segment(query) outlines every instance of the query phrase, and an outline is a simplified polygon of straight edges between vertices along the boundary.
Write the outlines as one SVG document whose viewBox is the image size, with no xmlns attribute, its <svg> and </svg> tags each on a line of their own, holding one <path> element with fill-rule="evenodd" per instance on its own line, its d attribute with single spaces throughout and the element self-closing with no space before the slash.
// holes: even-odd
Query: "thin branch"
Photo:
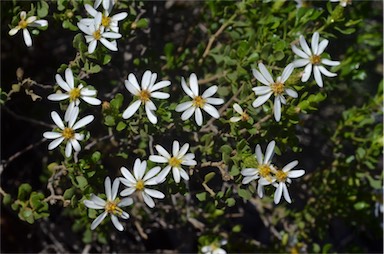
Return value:
<svg viewBox="0 0 384 254">
<path fill-rule="evenodd" d="M 38 146 L 47 140 L 46 138 L 42 138 L 41 140 L 33 144 L 28 145 L 27 147 L 22 150 L 17 152 L 11 156 L 6 160 L 2 161 L 2 162 L 0 165 L 0 175 L 1 175 L 3 171 L 8 165 L 10 163 L 17 158 L 26 152 Z"/>
<path fill-rule="evenodd" d="M 210 77 L 203 79 L 198 80 L 199 85 L 206 84 L 223 77 L 227 74 L 227 71 L 224 71 L 224 72 L 216 74 Z"/>
<path fill-rule="evenodd" d="M 135 221 L 134 223 L 136 228 L 138 232 L 141 237 L 142 238 L 146 240 L 147 238 L 148 240 L 148 235 L 146 234 L 141 226 L 138 221 Z"/>
<path fill-rule="evenodd" d="M 58 201 L 62 201 L 64 207 L 68 205 L 69 205 L 70 201 L 69 200 L 65 200 L 63 196 L 59 195 L 56 195 L 55 190 L 55 186 L 60 179 L 61 176 L 66 174 L 67 172 L 67 168 L 63 165 L 59 165 L 55 167 L 54 166 L 54 171 L 50 178 L 48 180 L 47 188 L 50 192 L 51 193 L 50 196 L 49 196 L 42 201 L 46 202 L 50 201 L 50 204 L 55 204 L 57 200 Z"/>
<path fill-rule="evenodd" d="M 30 118 L 23 116 L 21 116 L 15 113 L 5 106 L 3 104 L 2 108 L 9 114 L 15 118 L 19 120 L 21 120 L 29 122 L 36 125 L 47 127 L 52 129 L 56 127 L 55 125 L 45 123 L 45 122 L 40 121 Z"/>
</svg>

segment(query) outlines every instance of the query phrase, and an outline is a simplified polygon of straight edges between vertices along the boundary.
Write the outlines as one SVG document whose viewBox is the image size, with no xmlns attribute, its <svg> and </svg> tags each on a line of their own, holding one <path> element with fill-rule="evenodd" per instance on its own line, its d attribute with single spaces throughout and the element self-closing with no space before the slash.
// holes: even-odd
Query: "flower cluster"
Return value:
<svg viewBox="0 0 384 254">
<path fill-rule="evenodd" d="M 264 186 L 273 185 L 276 189 L 274 195 L 274 200 L 275 204 L 279 204 L 282 194 L 288 203 L 291 203 L 291 199 L 288 191 L 287 184 L 290 184 L 292 182 L 291 178 L 297 178 L 302 176 L 306 172 L 303 170 L 292 170 L 299 162 L 296 160 L 289 163 L 287 165 L 280 169 L 271 163 L 273 158 L 275 145 L 275 141 L 271 141 L 268 145 L 264 156 L 263 154 L 260 145 L 258 144 L 255 149 L 255 153 L 258 164 L 256 168 L 246 168 L 241 171 L 241 173 L 244 177 L 241 184 L 247 184 L 255 180 L 258 182 L 257 191 L 258 195 L 261 199 L 264 195 Z"/>
<path fill-rule="evenodd" d="M 307 82 L 313 70 L 315 80 L 319 87 L 323 87 L 323 83 L 321 75 L 322 74 L 328 77 L 334 77 L 338 75 L 329 71 L 322 65 L 336 66 L 340 64 L 340 62 L 327 59 L 321 57 L 329 41 L 325 39 L 319 42 L 319 33 L 315 32 L 312 37 L 311 45 L 313 49 L 310 49 L 302 34 L 300 37 L 300 45 L 303 50 L 299 49 L 294 45 L 292 45 L 292 51 L 301 58 L 296 60 L 285 67 L 281 75 L 274 80 L 264 64 L 260 63 L 258 64 L 259 70 L 255 69 L 252 69 L 253 75 L 258 81 L 265 86 L 254 87 L 253 90 L 258 97 L 253 101 L 252 106 L 256 108 L 262 105 L 273 95 L 274 95 L 273 109 L 274 117 L 277 122 L 281 120 L 281 104 L 286 104 L 287 102 L 284 95 L 287 95 L 293 98 L 297 98 L 298 96 L 297 92 L 292 88 L 287 87 L 285 83 L 289 78 L 295 68 L 306 66 L 302 75 L 301 82 Z"/>
<path fill-rule="evenodd" d="M 101 1 L 96 1 L 94 7 L 94 8 L 88 4 L 85 4 L 85 8 L 88 13 L 92 18 L 85 18 L 80 20 L 77 24 L 80 30 L 86 34 L 85 37 L 87 43 L 89 43 L 88 48 L 88 53 L 92 54 L 96 50 L 97 42 L 99 41 L 107 48 L 112 51 L 118 51 L 116 39 L 123 37 L 119 32 L 118 22 L 126 18 L 129 15 L 125 12 L 120 13 L 110 16 L 113 6 L 113 1 L 109 0 L 103 2 L 103 12 L 99 12 L 95 9 L 100 5 Z"/>
<path fill-rule="evenodd" d="M 12 36 L 16 34 L 19 30 L 22 30 L 24 41 L 27 47 L 31 47 L 32 45 L 32 39 L 30 34 L 27 28 L 30 27 L 44 27 L 48 26 L 48 22 L 47 21 L 42 19 L 38 20 L 36 16 L 31 16 L 27 18 L 27 15 L 25 11 L 21 11 L 20 14 L 20 20 L 17 26 L 13 28 L 9 31 L 9 35 Z"/>
<path fill-rule="evenodd" d="M 162 199 L 165 197 L 164 193 L 154 189 L 152 187 L 164 182 L 172 166 L 175 182 L 180 183 L 180 174 L 184 180 L 189 180 L 188 173 L 180 165 L 193 166 L 197 164 L 194 159 L 195 155 L 192 153 L 187 153 L 190 145 L 187 143 L 180 148 L 179 142 L 175 139 L 172 149 L 173 157 L 161 146 L 157 144 L 156 148 L 162 156 L 156 155 L 151 155 L 149 160 L 156 162 L 163 163 L 167 162 L 169 164 L 163 170 L 159 165 L 147 170 L 147 162 L 138 158 L 134 161 L 133 172 L 125 167 L 120 168 L 122 176 L 114 180 L 113 185 L 111 189 L 111 181 L 108 176 L 105 180 L 105 189 L 107 202 L 92 194 L 90 200 L 84 200 L 84 204 L 89 208 L 96 209 L 104 209 L 104 212 L 97 217 L 90 226 L 93 231 L 109 213 L 113 223 L 118 230 L 122 231 L 123 227 L 116 217 L 126 219 L 130 218 L 127 212 L 122 211 L 120 207 L 128 206 L 134 203 L 131 197 L 124 198 L 120 200 L 117 196 L 120 182 L 126 187 L 119 193 L 123 197 L 135 194 L 137 198 L 151 208 L 156 207 L 153 198 Z"/>
</svg>

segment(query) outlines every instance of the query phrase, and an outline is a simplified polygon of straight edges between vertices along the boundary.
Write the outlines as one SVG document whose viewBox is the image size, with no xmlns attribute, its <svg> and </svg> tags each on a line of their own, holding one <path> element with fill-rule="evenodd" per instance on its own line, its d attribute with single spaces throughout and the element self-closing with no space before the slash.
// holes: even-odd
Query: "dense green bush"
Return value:
<svg viewBox="0 0 384 254">
<path fill-rule="evenodd" d="M 382 30 L 382 2 L 314 1 L 172 1 L 160 2 L 114 0 L 69 0 L 47 1 L 2 1 L 2 86 L 1 90 L 2 124 L 1 194 L 2 198 L 2 251 L 26 252 L 46 251 L 53 252 L 162 252 L 166 251 L 211 253 L 268 252 L 382 252 L 383 177 L 382 168 L 383 133 Z M 14 235 L 19 230 L 40 233 L 26 236 Z M 14 245 L 25 237 L 29 246 Z"/>
</svg>

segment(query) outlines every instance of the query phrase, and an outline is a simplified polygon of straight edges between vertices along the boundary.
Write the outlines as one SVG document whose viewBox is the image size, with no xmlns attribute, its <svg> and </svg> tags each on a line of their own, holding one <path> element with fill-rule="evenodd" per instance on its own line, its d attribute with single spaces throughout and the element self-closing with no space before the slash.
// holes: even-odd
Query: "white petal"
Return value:
<svg viewBox="0 0 384 254">
<path fill-rule="evenodd" d="M 276 98 L 275 96 L 274 103 L 274 116 L 276 121 L 279 122 L 281 118 L 281 102 L 279 96 L 277 96 Z"/>
<path fill-rule="evenodd" d="M 134 86 L 136 90 L 141 91 L 141 89 L 139 85 L 135 75 L 132 73 L 131 72 L 128 76 L 128 81 Z"/>
<path fill-rule="evenodd" d="M 224 100 L 221 98 L 206 98 L 206 103 L 213 105 L 220 105 L 224 103 Z"/>
<path fill-rule="evenodd" d="M 103 38 L 101 38 L 100 41 L 105 47 L 112 51 L 118 51 L 118 50 L 117 46 L 113 43 Z"/>
<path fill-rule="evenodd" d="M 340 62 L 338 61 L 334 61 L 327 59 L 323 59 L 322 58 L 321 63 L 329 66 L 336 66 L 340 64 Z"/>
<path fill-rule="evenodd" d="M 28 47 L 32 46 L 32 40 L 29 32 L 25 27 L 23 30 L 23 35 L 26 46 Z"/>
<path fill-rule="evenodd" d="M 242 117 L 232 117 L 228 120 L 231 122 L 238 122 L 243 119 L 242 118 Z"/>
<path fill-rule="evenodd" d="M 84 127 L 86 125 L 87 125 L 94 120 L 94 116 L 91 115 L 87 115 L 89 116 L 86 116 L 80 120 L 73 126 L 73 130 L 74 130 Z"/>
<path fill-rule="evenodd" d="M 195 120 L 198 126 L 202 126 L 203 118 L 202 113 L 200 108 L 196 108 L 195 113 Z"/>
<path fill-rule="evenodd" d="M 124 211 L 123 210 L 120 216 L 120 217 L 124 219 L 128 219 L 130 217 L 128 213 Z"/>
<path fill-rule="evenodd" d="M 104 220 L 108 213 L 106 211 L 104 212 L 97 217 L 92 223 L 91 226 L 91 230 L 93 230 Z"/>
<path fill-rule="evenodd" d="M 192 159 L 187 159 L 189 160 L 185 160 L 180 164 L 187 166 L 193 166 L 197 165 L 197 162 L 196 161 Z"/>
<path fill-rule="evenodd" d="M 258 70 L 254 69 L 252 69 L 252 72 L 254 76 L 258 81 L 267 86 L 269 86 L 271 83 L 267 81 L 264 77 Z"/>
<path fill-rule="evenodd" d="M 255 149 L 255 152 L 257 160 L 259 164 L 263 164 L 263 156 L 260 145 L 258 143 Z"/>
<path fill-rule="evenodd" d="M 323 66 L 318 66 L 319 69 L 322 74 L 328 77 L 334 77 L 338 75 L 335 73 L 333 73 L 329 71 Z"/>
<path fill-rule="evenodd" d="M 51 111 L 51 117 L 54 122 L 59 128 L 63 130 L 65 127 L 61 119 L 58 114 L 58 112 L 57 114 L 54 110 L 52 113 Z"/>
<path fill-rule="evenodd" d="M 211 87 L 204 91 L 204 93 L 202 95 L 203 98 L 206 98 L 210 97 L 216 93 L 218 89 L 218 86 L 211 86 Z"/>
<path fill-rule="evenodd" d="M 180 146 L 179 142 L 177 140 L 173 141 L 172 150 L 172 152 L 173 156 L 177 156 L 179 152 Z"/>
<path fill-rule="evenodd" d="M 274 152 L 275 142 L 274 140 L 270 142 L 269 143 L 267 147 L 264 160 L 264 164 L 269 164 L 269 163 L 272 159 Z"/>
<path fill-rule="evenodd" d="M 36 16 L 32 16 L 30 17 L 29 17 L 25 20 L 28 24 L 29 25 L 32 23 L 36 21 L 37 17 Z"/>
<path fill-rule="evenodd" d="M 97 196 L 93 194 L 91 194 L 90 199 L 93 202 L 97 205 L 102 206 L 100 207 L 104 207 L 106 203 L 106 201 Z"/>
<path fill-rule="evenodd" d="M 76 152 L 79 152 L 81 149 L 81 147 L 79 143 L 76 139 L 71 139 L 70 142 L 72 145 L 72 146 Z"/>
<path fill-rule="evenodd" d="M 188 101 L 177 105 L 176 109 L 174 110 L 177 112 L 181 112 L 186 110 L 191 107 L 192 107 L 193 103 L 192 101 Z"/>
<path fill-rule="evenodd" d="M 321 55 L 323 53 L 329 42 L 329 41 L 325 39 L 321 41 L 318 47 L 317 54 L 317 55 Z"/>
<path fill-rule="evenodd" d="M 244 176 L 252 176 L 258 174 L 258 170 L 254 168 L 246 168 L 242 170 L 241 169 L 241 174 Z"/>
<path fill-rule="evenodd" d="M 189 180 L 189 177 L 187 173 L 184 169 L 180 168 L 179 171 L 181 177 L 185 180 Z"/>
<path fill-rule="evenodd" d="M 319 87 L 323 87 L 323 83 L 320 70 L 319 70 L 318 66 L 315 65 L 313 68 L 314 76 L 316 82 Z"/>
<path fill-rule="evenodd" d="M 67 108 L 65 112 L 64 119 L 64 121 L 69 122 L 71 117 L 72 115 L 73 117 L 74 110 L 76 106 L 75 105 L 76 102 L 75 101 L 71 101 Z M 73 121 L 77 120 L 75 119 L 77 118 L 73 118 Z M 73 126 L 73 124 L 75 122 L 71 122 Z"/>
<path fill-rule="evenodd" d="M 195 107 L 191 107 L 189 108 L 183 112 L 182 116 L 181 114 L 181 119 L 184 121 L 188 119 L 192 116 L 195 111 L 196 108 Z"/>
<path fill-rule="evenodd" d="M 259 175 L 251 175 L 253 176 L 248 176 L 243 178 L 242 183 L 243 184 L 247 184 L 254 180 L 258 179 L 259 177 Z"/>
<path fill-rule="evenodd" d="M 156 115 L 155 115 L 153 110 L 151 110 L 149 105 L 148 104 L 147 102 L 145 105 L 145 109 L 147 116 L 149 120 L 152 124 L 156 124 L 157 123 L 157 119 Z"/>
<path fill-rule="evenodd" d="M 75 122 L 77 119 L 79 112 L 79 107 L 75 106 L 71 106 L 70 108 L 69 106 L 66 112 L 66 115 L 68 112 L 68 126 L 72 129 Z M 75 104 L 73 103 L 71 102 L 71 104 Z"/>
<path fill-rule="evenodd" d="M 52 150 L 62 143 L 64 139 L 64 137 L 60 137 L 62 138 L 58 138 L 52 141 L 48 146 L 48 150 Z"/>
<path fill-rule="evenodd" d="M 62 134 L 57 132 L 45 132 L 43 133 L 43 137 L 44 137 L 48 139 L 56 139 L 62 136 Z"/>
<path fill-rule="evenodd" d="M 72 70 L 69 68 L 68 67 L 65 71 L 65 76 L 66 82 L 71 90 L 72 89 L 74 88 L 74 79 Z"/>
<path fill-rule="evenodd" d="M 256 108 L 260 106 L 266 102 L 270 97 L 272 94 L 272 92 L 262 95 L 260 95 L 252 104 L 252 106 Z"/>
<path fill-rule="evenodd" d="M 118 207 L 124 207 L 129 206 L 133 204 L 133 199 L 131 198 L 124 198 L 118 203 Z"/>
<path fill-rule="evenodd" d="M 168 86 L 172 84 L 171 83 L 170 81 L 161 81 L 153 85 L 153 88 L 152 86 L 151 91 L 155 91 Z"/>
<path fill-rule="evenodd" d="M 261 95 L 266 94 L 271 92 L 271 87 L 269 86 L 258 86 L 260 87 L 255 87 L 251 89 L 255 92 L 256 95 Z"/>
<path fill-rule="evenodd" d="M 298 93 L 294 90 L 290 88 L 286 88 L 285 91 L 290 97 L 296 98 L 298 97 Z"/>
<path fill-rule="evenodd" d="M 97 12 L 93 7 L 88 4 L 85 4 L 84 6 L 87 12 L 93 17 L 95 17 L 97 13 Z"/>
<path fill-rule="evenodd" d="M 183 76 L 181 79 L 181 82 L 182 88 L 187 95 L 192 98 L 194 98 L 194 94 L 193 93 L 187 85 L 185 80 Z"/>
<path fill-rule="evenodd" d="M 271 75 L 263 63 L 259 63 L 259 65 L 258 66 L 261 73 L 266 80 L 270 84 L 274 83 L 273 79 Z"/>
<path fill-rule="evenodd" d="M 65 150 L 65 155 L 66 157 L 70 157 L 72 153 L 72 146 L 70 142 L 67 142 Z"/>
<path fill-rule="evenodd" d="M 294 45 L 292 45 L 292 50 L 295 54 L 304 59 L 308 59 L 309 57 L 309 55 L 308 55 L 304 52 L 298 48 Z"/>
<path fill-rule="evenodd" d="M 111 193 L 112 197 L 111 195 L 111 200 L 115 200 L 117 196 L 118 190 L 120 183 L 119 178 L 116 178 L 113 182 Z"/>
<path fill-rule="evenodd" d="M 184 144 L 178 152 L 178 154 L 176 156 L 179 158 L 183 157 L 185 155 L 189 148 L 189 144 L 187 143 L 185 144 Z"/>
<path fill-rule="evenodd" d="M 264 194 L 264 189 L 263 185 L 259 184 L 257 187 L 257 193 L 260 198 L 262 198 Z"/>
<path fill-rule="evenodd" d="M 304 72 L 302 76 L 301 81 L 304 82 L 308 81 L 309 78 L 311 74 L 312 70 L 312 64 L 310 63 L 305 67 Z"/>
<path fill-rule="evenodd" d="M 170 97 L 171 96 L 167 93 L 163 92 L 153 92 L 152 94 L 151 92 L 151 97 L 161 99 L 166 99 Z"/>
<path fill-rule="evenodd" d="M 134 187 L 131 187 L 127 188 L 120 192 L 120 195 L 123 196 L 128 196 L 132 194 L 136 191 L 136 188 Z"/>
<path fill-rule="evenodd" d="M 281 82 L 283 82 L 284 83 L 289 77 L 292 73 L 294 69 L 294 65 L 292 63 L 290 64 L 289 64 L 285 67 L 281 76 Z"/>
<path fill-rule="evenodd" d="M 298 59 L 293 62 L 295 68 L 303 67 L 304 66 L 310 63 L 310 60 L 308 59 Z"/>
<path fill-rule="evenodd" d="M 127 119 L 129 118 L 137 111 L 141 104 L 141 101 L 139 100 L 137 100 L 129 106 L 123 113 L 122 117 L 124 118 L 122 119 Z"/>
<path fill-rule="evenodd" d="M 111 181 L 110 177 L 106 177 L 104 183 L 105 190 L 106 196 L 108 200 L 114 200 L 112 199 L 111 186 Z"/>
<path fill-rule="evenodd" d="M 68 85 L 62 78 L 59 74 L 56 74 L 55 77 L 56 81 L 61 88 L 68 92 L 71 90 L 71 86 L 70 88 Z"/>
<path fill-rule="evenodd" d="M 18 26 L 14 28 L 13 28 L 9 31 L 9 35 L 12 36 L 16 34 L 20 29 L 20 27 Z"/>
<path fill-rule="evenodd" d="M 309 56 L 313 55 L 312 54 L 310 49 L 306 41 L 302 35 L 300 37 L 300 44 L 305 53 Z"/>
<path fill-rule="evenodd" d="M 69 95 L 68 94 L 58 93 L 54 93 L 56 94 L 52 94 L 47 97 L 48 100 L 55 101 L 59 101 L 64 100 L 69 98 Z"/>
<path fill-rule="evenodd" d="M 164 158 L 170 159 L 171 157 L 169 153 L 161 146 L 160 145 L 156 145 L 155 148 L 161 156 L 166 157 Z"/>
<path fill-rule="evenodd" d="M 155 167 L 151 169 L 146 173 L 144 179 L 143 177 L 143 181 L 145 181 L 152 178 L 160 172 L 161 168 L 158 166 L 156 167 Z"/>
<path fill-rule="evenodd" d="M 150 189 L 145 188 L 144 191 L 147 194 L 152 197 L 160 199 L 162 199 L 166 196 L 161 192 L 156 190 Z"/>
<path fill-rule="evenodd" d="M 192 73 L 190 76 L 189 80 L 189 84 L 192 92 L 194 95 L 194 96 L 198 96 L 199 94 L 199 88 L 198 81 L 197 77 L 195 73 Z"/>
<path fill-rule="evenodd" d="M 279 203 L 281 198 L 283 189 L 283 184 L 285 183 L 280 182 L 278 186 L 275 191 L 274 196 L 274 203 L 277 204 Z"/>
<path fill-rule="evenodd" d="M 296 178 L 300 177 L 305 174 L 305 171 L 303 170 L 293 170 L 288 172 L 288 177 L 291 178 Z"/>
<path fill-rule="evenodd" d="M 147 70 L 148 71 L 145 71 L 142 77 L 141 84 L 141 88 L 144 90 L 146 90 L 148 87 L 150 83 L 151 77 L 151 71 Z"/>
<path fill-rule="evenodd" d="M 84 202 L 83 202 L 86 207 L 94 209 L 104 209 L 104 206 L 99 206 L 101 205 L 96 204 L 93 202 L 89 200 L 84 200 Z"/>
<path fill-rule="evenodd" d="M 127 180 L 128 180 L 130 184 L 135 184 L 138 181 L 135 178 L 127 168 L 123 167 L 122 166 L 120 170 L 122 174 Z M 132 185 L 128 185 L 130 186 Z"/>
<path fill-rule="evenodd" d="M 215 108 L 211 105 L 206 103 L 203 107 L 203 108 L 208 114 L 217 119 L 221 116 L 220 115 L 217 109 Z"/>
<path fill-rule="evenodd" d="M 283 193 L 285 200 L 289 203 L 291 203 L 291 198 L 290 198 L 288 190 L 286 184 L 283 183 Z"/>
<path fill-rule="evenodd" d="M 141 162 L 141 160 L 137 158 L 134 163 L 133 171 L 135 179 L 137 180 L 141 180 L 143 175 L 144 175 L 146 168 L 146 162 L 143 168 L 143 163 L 146 161 Z"/>
<path fill-rule="evenodd" d="M 298 165 L 298 161 L 296 160 L 294 161 L 293 161 L 287 164 L 287 165 L 282 168 L 283 173 L 284 172 L 287 172 L 294 168 L 294 167 Z"/>
<path fill-rule="evenodd" d="M 317 32 L 315 32 L 312 37 L 311 44 L 312 51 L 314 55 L 318 55 L 318 51 L 319 39 L 319 33 Z"/>
<path fill-rule="evenodd" d="M 180 181 L 180 172 L 178 168 L 174 167 L 172 169 L 173 177 L 176 183 L 179 183 Z"/>
<path fill-rule="evenodd" d="M 144 201 L 148 206 L 148 207 L 152 208 L 156 205 L 155 204 L 153 200 L 149 195 L 144 192 L 142 192 L 142 196 L 144 200 Z"/>
<path fill-rule="evenodd" d="M 236 112 L 240 114 L 243 114 L 244 111 L 242 109 L 239 104 L 235 103 L 234 103 L 233 107 Z"/>
<path fill-rule="evenodd" d="M 147 108 L 153 111 L 155 111 L 157 108 L 154 103 L 150 100 L 148 101 L 147 101 L 145 105 L 147 106 L 145 107 L 149 107 Z"/>
<path fill-rule="evenodd" d="M 111 216 L 111 220 L 113 224 L 117 230 L 122 231 L 124 230 L 124 228 L 116 216 L 112 214 Z"/>
<path fill-rule="evenodd" d="M 90 42 L 88 48 L 88 53 L 91 54 L 95 51 L 97 44 L 97 40 L 94 40 Z"/>
<path fill-rule="evenodd" d="M 121 12 L 123 13 L 119 13 L 112 16 L 112 20 L 115 21 L 120 21 L 124 19 L 128 16 L 128 13 L 126 12 Z"/>
<path fill-rule="evenodd" d="M 169 166 L 167 166 L 160 172 L 156 178 L 156 181 L 159 183 L 163 182 L 170 171 L 171 170 L 171 166 L 167 165 Z"/>
<path fill-rule="evenodd" d="M 80 97 L 89 104 L 92 105 L 100 105 L 101 103 L 102 102 L 98 99 L 93 97 L 83 96 L 84 97 Z"/>
<path fill-rule="evenodd" d="M 150 155 L 149 158 L 149 160 L 154 162 L 161 163 L 167 163 L 168 161 L 168 159 L 162 156 L 156 155 Z"/>
<path fill-rule="evenodd" d="M 128 91 L 132 94 L 135 95 L 139 95 L 139 94 L 141 90 L 138 86 L 137 88 L 136 85 L 135 85 L 128 80 L 125 80 L 125 86 Z"/>
</svg>

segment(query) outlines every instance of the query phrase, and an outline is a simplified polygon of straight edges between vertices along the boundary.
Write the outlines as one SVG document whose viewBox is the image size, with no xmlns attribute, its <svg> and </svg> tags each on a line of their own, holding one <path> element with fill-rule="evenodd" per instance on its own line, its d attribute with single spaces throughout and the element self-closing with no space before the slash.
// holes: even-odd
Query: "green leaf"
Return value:
<svg viewBox="0 0 384 254">
<path fill-rule="evenodd" d="M 95 64 L 91 64 L 90 68 L 89 69 L 88 73 L 95 74 L 93 73 L 98 73 L 102 70 L 101 69 L 100 65 Z"/>
<path fill-rule="evenodd" d="M 241 231 L 242 227 L 240 224 L 235 225 L 232 229 L 232 233 L 233 232 L 237 233 Z"/>
<path fill-rule="evenodd" d="M 44 199 L 44 194 L 35 192 L 32 192 L 30 198 L 30 202 L 31 208 L 35 210 L 38 210 L 45 205 L 42 204 L 42 200 Z"/>
<path fill-rule="evenodd" d="M 11 195 L 7 193 L 7 194 L 4 195 L 3 200 L 3 204 L 5 205 L 9 205 L 12 201 Z"/>
<path fill-rule="evenodd" d="M 63 195 L 63 198 L 67 200 L 69 200 L 73 197 L 75 193 L 75 189 L 73 187 L 71 188 L 70 188 L 66 190 L 65 191 Z"/>
<path fill-rule="evenodd" d="M 110 126 L 114 126 L 116 125 L 115 120 L 116 119 L 112 116 L 108 115 L 105 117 L 105 122 L 104 120 L 105 125 Z"/>
<path fill-rule="evenodd" d="M 229 206 L 227 207 L 231 207 L 235 205 L 236 201 L 234 198 L 229 198 L 226 200 L 226 204 Z"/>
<path fill-rule="evenodd" d="M 244 189 L 240 189 L 239 187 L 238 192 L 239 196 L 247 200 L 249 200 L 252 196 L 249 190 Z"/>
<path fill-rule="evenodd" d="M 111 60 L 112 59 L 111 55 L 107 54 L 106 55 L 105 54 L 102 62 L 104 66 L 105 65 L 108 64 Z"/>
<path fill-rule="evenodd" d="M 207 174 L 206 174 L 204 178 L 204 183 L 208 183 L 216 174 L 215 172 L 211 172 Z"/>
<path fill-rule="evenodd" d="M 369 204 L 365 203 L 367 202 L 361 201 L 359 202 L 358 202 L 354 204 L 354 208 L 357 210 L 361 210 L 369 207 Z"/>
<path fill-rule="evenodd" d="M 119 93 L 115 95 L 115 98 L 111 100 L 110 105 L 112 107 L 118 110 L 122 105 L 123 101 L 124 98 L 122 94 Z"/>
<path fill-rule="evenodd" d="M 149 20 L 145 18 L 143 18 L 134 23 L 133 27 L 134 29 L 137 28 L 147 28 L 149 23 Z"/>
<path fill-rule="evenodd" d="M 201 201 L 201 202 L 206 200 L 207 194 L 206 192 L 204 192 L 196 194 L 196 198 L 200 201 Z"/>
<path fill-rule="evenodd" d="M 48 3 L 44 1 L 41 1 L 37 3 L 37 16 L 38 14 L 39 18 L 43 18 L 47 16 L 49 11 L 49 7 Z"/>
<path fill-rule="evenodd" d="M 96 151 L 92 154 L 91 158 L 94 163 L 96 163 L 100 161 L 101 157 L 101 153 L 99 151 Z"/>
<path fill-rule="evenodd" d="M 87 179 L 83 176 L 76 176 L 76 180 L 78 184 L 78 187 L 82 190 L 86 189 L 85 188 L 88 184 L 88 183 Z"/>
<path fill-rule="evenodd" d="M 28 200 L 29 196 L 30 192 L 31 194 L 32 188 L 28 183 L 24 183 L 20 185 L 18 191 L 18 199 L 20 200 L 24 200 L 22 201 Z"/>
<path fill-rule="evenodd" d="M 116 129 L 117 131 L 121 131 L 125 129 L 127 125 L 123 122 L 121 120 L 117 125 Z"/>
</svg>

